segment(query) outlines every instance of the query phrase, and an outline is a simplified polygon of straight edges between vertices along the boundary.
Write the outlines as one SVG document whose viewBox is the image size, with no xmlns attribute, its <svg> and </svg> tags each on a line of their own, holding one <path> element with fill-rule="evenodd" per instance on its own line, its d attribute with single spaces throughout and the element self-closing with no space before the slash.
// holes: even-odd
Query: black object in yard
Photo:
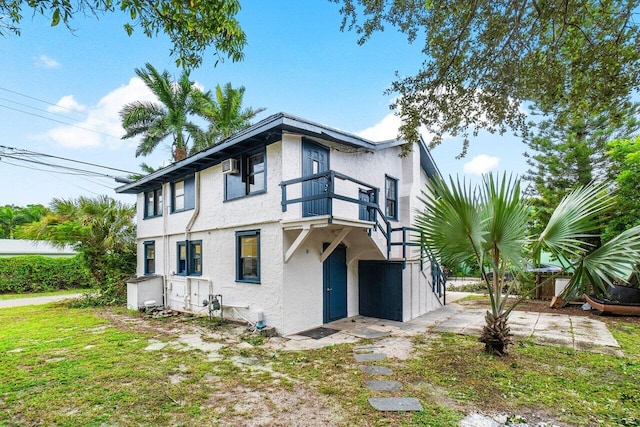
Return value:
<svg viewBox="0 0 640 427">
<path fill-rule="evenodd" d="M 617 285 L 609 288 L 609 301 L 617 303 L 623 303 L 640 304 L 640 288 L 628 286 L 621 285 Z"/>
<path fill-rule="evenodd" d="M 336 333 L 340 331 L 339 330 L 324 327 L 320 327 L 297 333 L 296 334 L 312 338 L 317 340 Z"/>
</svg>

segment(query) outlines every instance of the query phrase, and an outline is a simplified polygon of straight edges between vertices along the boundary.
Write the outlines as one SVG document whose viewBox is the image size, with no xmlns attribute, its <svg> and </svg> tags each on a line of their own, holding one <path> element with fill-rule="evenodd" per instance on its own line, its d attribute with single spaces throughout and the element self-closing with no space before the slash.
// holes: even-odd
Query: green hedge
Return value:
<svg viewBox="0 0 640 427">
<path fill-rule="evenodd" d="M 55 258 L 40 256 L 18 256 L 20 257 L 0 258 L 0 293 L 24 293 L 50 291 L 62 289 L 86 288 L 91 286 L 91 277 L 84 265 L 80 256 L 69 258 Z"/>
</svg>

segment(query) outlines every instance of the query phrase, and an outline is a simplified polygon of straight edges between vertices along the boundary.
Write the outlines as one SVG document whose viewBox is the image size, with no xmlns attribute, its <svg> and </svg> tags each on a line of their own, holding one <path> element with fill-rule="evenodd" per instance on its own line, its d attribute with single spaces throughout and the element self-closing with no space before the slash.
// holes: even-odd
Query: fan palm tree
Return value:
<svg viewBox="0 0 640 427">
<path fill-rule="evenodd" d="M 127 133 L 121 139 L 131 138 L 142 135 L 142 139 L 136 150 L 136 156 L 146 156 L 155 150 L 159 143 L 169 137 L 173 138 L 171 144 L 174 161 L 182 160 L 186 157 L 189 145 L 204 137 L 204 131 L 190 119 L 199 114 L 202 107 L 204 98 L 202 93 L 189 78 L 189 71 L 184 71 L 177 82 L 172 82 L 167 71 L 159 72 L 148 62 L 145 69 L 135 69 L 136 74 L 157 97 L 160 102 L 148 102 L 138 101 L 125 105 L 120 112 L 123 127 Z"/>
<path fill-rule="evenodd" d="M 209 91 L 202 96 L 203 104 L 201 113 L 210 123 L 205 138 L 201 138 L 193 145 L 192 152 L 200 151 L 216 144 L 251 125 L 250 120 L 265 110 L 264 108 L 252 109 L 251 107 L 242 109 L 242 104 L 245 88 L 242 86 L 236 89 L 231 86 L 231 83 L 227 83 L 224 88 L 217 84 L 215 91 L 215 98 Z"/>
<path fill-rule="evenodd" d="M 480 339 L 489 353 L 504 355 L 510 342 L 509 315 L 522 299 L 507 307 L 509 289 L 504 286 L 507 271 L 524 271 L 527 263 L 536 262 L 542 250 L 553 253 L 560 259 L 568 260 L 575 272 L 566 291 L 567 295 L 575 295 L 591 286 L 604 292 L 607 285 L 628 279 L 640 256 L 640 226 L 632 228 L 596 249 L 588 243 L 591 233 L 601 229 L 604 212 L 613 206 L 614 200 L 603 184 L 593 184 L 578 188 L 566 195 L 556 208 L 541 234 L 537 237 L 529 236 L 528 222 L 529 202 L 520 192 L 520 181 L 504 175 L 499 181 L 489 174 L 480 186 L 475 187 L 451 178 L 449 187 L 443 180 L 435 180 L 431 188 L 423 193 L 421 200 L 426 208 L 417 215 L 416 225 L 421 231 L 421 245 L 445 263 L 455 264 L 472 256 L 477 262 L 489 294 L 491 309 L 486 312 L 485 323 Z M 489 271 L 493 273 L 490 280 Z"/>
</svg>

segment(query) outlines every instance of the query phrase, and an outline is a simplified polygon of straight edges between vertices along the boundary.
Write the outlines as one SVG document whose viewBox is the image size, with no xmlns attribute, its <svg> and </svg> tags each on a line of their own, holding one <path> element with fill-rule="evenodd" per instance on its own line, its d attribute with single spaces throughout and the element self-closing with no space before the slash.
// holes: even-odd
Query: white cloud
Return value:
<svg viewBox="0 0 640 427">
<path fill-rule="evenodd" d="M 463 167 L 463 172 L 477 175 L 481 175 L 497 167 L 500 162 L 500 158 L 483 154 L 481 154 L 473 158 L 470 162 L 466 163 Z"/>
<path fill-rule="evenodd" d="M 71 111 L 83 111 L 86 107 L 76 101 L 73 95 L 68 95 L 63 97 L 57 102 L 55 106 L 51 106 L 46 109 L 50 112 L 61 113 L 67 113 Z"/>
<path fill-rule="evenodd" d="M 67 125 L 57 126 L 38 138 L 49 140 L 64 147 L 73 148 L 95 147 L 105 145 L 114 148 L 121 146 L 124 142 L 120 139 L 125 133 L 118 113 L 125 104 L 135 101 L 156 101 L 157 99 L 141 80 L 136 77 L 130 80 L 128 84 L 119 87 L 101 98 L 95 106 L 91 106 L 86 109 L 86 118 L 82 121 L 76 123 L 72 126 Z M 69 99 L 73 100 L 73 96 L 69 95 Z"/>
<path fill-rule="evenodd" d="M 62 65 L 61 64 L 55 60 L 43 54 L 38 59 L 37 57 L 36 65 L 40 67 L 47 68 L 58 68 Z"/>
<path fill-rule="evenodd" d="M 354 133 L 357 135 L 368 140 L 376 142 L 391 140 L 399 138 L 399 128 L 402 123 L 402 119 L 394 113 L 389 113 L 374 125 L 361 131 Z M 419 132 L 428 142 L 432 135 L 427 131 L 426 127 L 422 126 L 419 128 Z M 448 139 L 448 134 L 443 137 Z"/>
<path fill-rule="evenodd" d="M 397 138 L 398 134 L 398 130 L 402 122 L 400 117 L 392 113 L 390 113 L 384 117 L 381 121 L 370 127 L 356 133 L 359 136 L 367 139 L 371 141 L 383 141 Z"/>
</svg>

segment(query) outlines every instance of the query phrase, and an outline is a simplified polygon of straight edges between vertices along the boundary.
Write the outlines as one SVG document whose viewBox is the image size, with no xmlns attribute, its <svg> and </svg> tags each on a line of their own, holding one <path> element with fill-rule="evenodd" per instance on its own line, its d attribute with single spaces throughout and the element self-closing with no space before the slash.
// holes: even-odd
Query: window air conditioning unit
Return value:
<svg viewBox="0 0 640 427">
<path fill-rule="evenodd" d="M 239 173 L 238 163 L 238 159 L 227 159 L 222 162 L 222 170 L 223 174 L 235 174 Z"/>
</svg>

